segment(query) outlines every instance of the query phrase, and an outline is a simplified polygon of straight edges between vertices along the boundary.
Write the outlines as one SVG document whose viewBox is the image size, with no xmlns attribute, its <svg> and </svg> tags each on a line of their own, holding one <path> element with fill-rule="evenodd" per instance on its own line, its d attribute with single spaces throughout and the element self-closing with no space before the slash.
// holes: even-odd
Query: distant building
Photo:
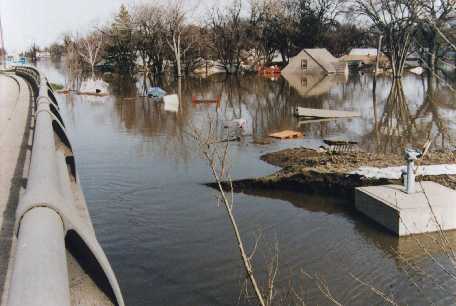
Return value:
<svg viewBox="0 0 456 306">
<path fill-rule="evenodd" d="M 354 48 L 346 55 L 340 59 L 348 64 L 360 66 L 373 65 L 376 63 L 377 55 L 378 51 L 374 48 Z M 386 56 L 380 51 L 380 57 L 381 65 L 387 60 Z"/>
<path fill-rule="evenodd" d="M 321 48 L 319 49 L 303 49 L 299 54 L 292 58 L 290 58 L 288 65 L 282 70 L 282 74 L 320 74 L 324 75 L 337 74 L 348 74 L 348 67 L 346 63 L 336 58 L 326 49 Z"/>
<path fill-rule="evenodd" d="M 222 73 L 226 73 L 226 69 L 224 68 L 223 64 L 218 61 L 207 60 L 202 58 L 200 58 L 197 65 L 196 66 L 193 71 L 194 74 L 200 76 L 205 76 L 207 77 L 216 74 Z"/>
<path fill-rule="evenodd" d="M 51 57 L 51 55 L 49 51 L 38 51 L 36 54 L 37 59 L 47 59 Z"/>
</svg>

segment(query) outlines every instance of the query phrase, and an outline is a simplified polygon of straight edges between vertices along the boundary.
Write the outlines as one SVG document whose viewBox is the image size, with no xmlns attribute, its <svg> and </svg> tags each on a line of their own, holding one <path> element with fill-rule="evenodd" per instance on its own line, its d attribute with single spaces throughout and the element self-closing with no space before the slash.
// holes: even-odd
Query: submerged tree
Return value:
<svg viewBox="0 0 456 306">
<path fill-rule="evenodd" d="M 384 37 L 384 41 L 387 52 L 386 53 L 390 60 L 394 78 L 400 78 L 404 70 L 406 60 L 412 45 L 412 41 L 416 31 L 416 24 L 417 18 L 414 11 L 417 5 L 416 1 L 412 0 L 399 1 L 393 0 L 355 0 L 356 7 L 360 14 L 368 18 L 375 32 Z"/>
<path fill-rule="evenodd" d="M 95 72 L 95 66 L 101 59 L 101 55 L 104 44 L 103 33 L 97 30 L 77 40 L 76 43 L 77 50 L 81 58 L 85 63 L 89 65 L 91 70 L 92 76 L 94 76 Z"/>
<path fill-rule="evenodd" d="M 25 53 L 25 56 L 30 59 L 31 62 L 34 63 L 37 61 L 38 52 L 40 51 L 39 48 L 36 43 L 33 43 Z"/>
<path fill-rule="evenodd" d="M 166 41 L 174 56 L 175 67 L 176 75 L 178 78 L 182 77 L 182 58 L 192 45 L 191 37 L 188 36 L 188 28 L 185 23 L 186 14 L 181 0 L 175 0 L 168 8 L 165 14 L 166 36 Z M 184 43 L 183 42 L 184 39 L 187 39 L 185 48 L 183 48 Z"/>
<path fill-rule="evenodd" d="M 105 31 L 107 38 L 105 54 L 104 56 L 108 64 L 113 65 L 114 69 L 122 74 L 132 74 L 135 68 L 137 55 L 135 44 L 132 19 L 126 7 L 122 5 L 119 13 L 116 17 L 114 22 L 109 29 Z"/>
<path fill-rule="evenodd" d="M 450 32 L 450 23 L 454 21 L 456 17 L 456 1 L 452 0 L 418 0 L 418 4 L 412 8 L 416 9 L 415 13 L 418 17 L 418 46 L 421 54 L 426 60 L 427 67 L 431 74 L 435 74 L 437 64 L 438 54 L 445 42 L 439 35 L 438 31 Z"/>
<path fill-rule="evenodd" d="M 144 4 L 139 6 L 135 7 L 133 18 L 135 42 L 138 53 L 142 61 L 144 71 L 147 76 L 153 77 L 160 75 L 163 71 L 163 65 L 166 53 L 165 26 L 164 13 L 162 8 L 149 4 Z"/>
<path fill-rule="evenodd" d="M 210 34 L 214 50 L 217 56 L 227 73 L 234 73 L 238 72 L 240 65 L 241 51 L 243 48 L 244 38 L 243 40 L 244 32 L 242 27 L 241 8 L 241 2 L 237 0 L 234 0 L 230 6 L 223 10 L 217 8 L 213 9 L 210 15 Z"/>
</svg>

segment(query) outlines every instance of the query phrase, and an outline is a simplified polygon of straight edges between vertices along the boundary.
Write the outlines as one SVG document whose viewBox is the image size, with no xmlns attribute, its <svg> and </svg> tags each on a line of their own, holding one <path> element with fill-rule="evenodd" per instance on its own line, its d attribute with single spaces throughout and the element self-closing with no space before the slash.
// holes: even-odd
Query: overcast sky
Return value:
<svg viewBox="0 0 456 306">
<path fill-rule="evenodd" d="M 154 0 L 0 0 L 0 14 L 3 26 L 5 45 L 8 52 L 13 52 L 25 49 L 35 42 L 40 46 L 48 46 L 53 42 L 61 38 L 63 33 L 68 32 L 84 32 L 88 30 L 90 26 L 104 23 L 117 12 L 121 4 L 124 3 L 129 6 L 136 3 L 147 2 L 154 2 Z M 201 2 L 199 9 L 203 8 L 218 2 L 217 0 L 187 0 L 187 6 L 195 7 L 196 3 Z"/>
</svg>

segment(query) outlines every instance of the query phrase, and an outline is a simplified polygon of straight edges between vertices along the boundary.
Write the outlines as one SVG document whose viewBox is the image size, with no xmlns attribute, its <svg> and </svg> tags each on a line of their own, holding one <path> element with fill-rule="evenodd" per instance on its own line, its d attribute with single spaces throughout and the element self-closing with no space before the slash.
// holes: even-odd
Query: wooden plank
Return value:
<svg viewBox="0 0 456 306">
<path fill-rule="evenodd" d="M 269 134 L 269 137 L 280 139 L 293 139 L 302 138 L 304 137 L 303 133 L 295 131 L 289 130 L 285 130 L 283 131 Z"/>
<path fill-rule="evenodd" d="M 360 117 L 360 112 L 342 111 L 333 110 L 321 109 L 317 109 L 298 107 L 295 109 L 295 113 L 298 117 L 317 118 L 345 118 Z"/>
</svg>

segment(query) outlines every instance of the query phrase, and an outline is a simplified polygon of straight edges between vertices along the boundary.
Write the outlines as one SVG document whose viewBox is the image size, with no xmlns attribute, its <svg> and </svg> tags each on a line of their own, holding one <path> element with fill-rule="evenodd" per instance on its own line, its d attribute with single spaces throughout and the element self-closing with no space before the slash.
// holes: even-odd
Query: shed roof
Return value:
<svg viewBox="0 0 456 306">
<path fill-rule="evenodd" d="M 376 56 L 377 54 L 377 49 L 373 48 L 355 48 L 350 51 L 349 56 Z"/>
</svg>

